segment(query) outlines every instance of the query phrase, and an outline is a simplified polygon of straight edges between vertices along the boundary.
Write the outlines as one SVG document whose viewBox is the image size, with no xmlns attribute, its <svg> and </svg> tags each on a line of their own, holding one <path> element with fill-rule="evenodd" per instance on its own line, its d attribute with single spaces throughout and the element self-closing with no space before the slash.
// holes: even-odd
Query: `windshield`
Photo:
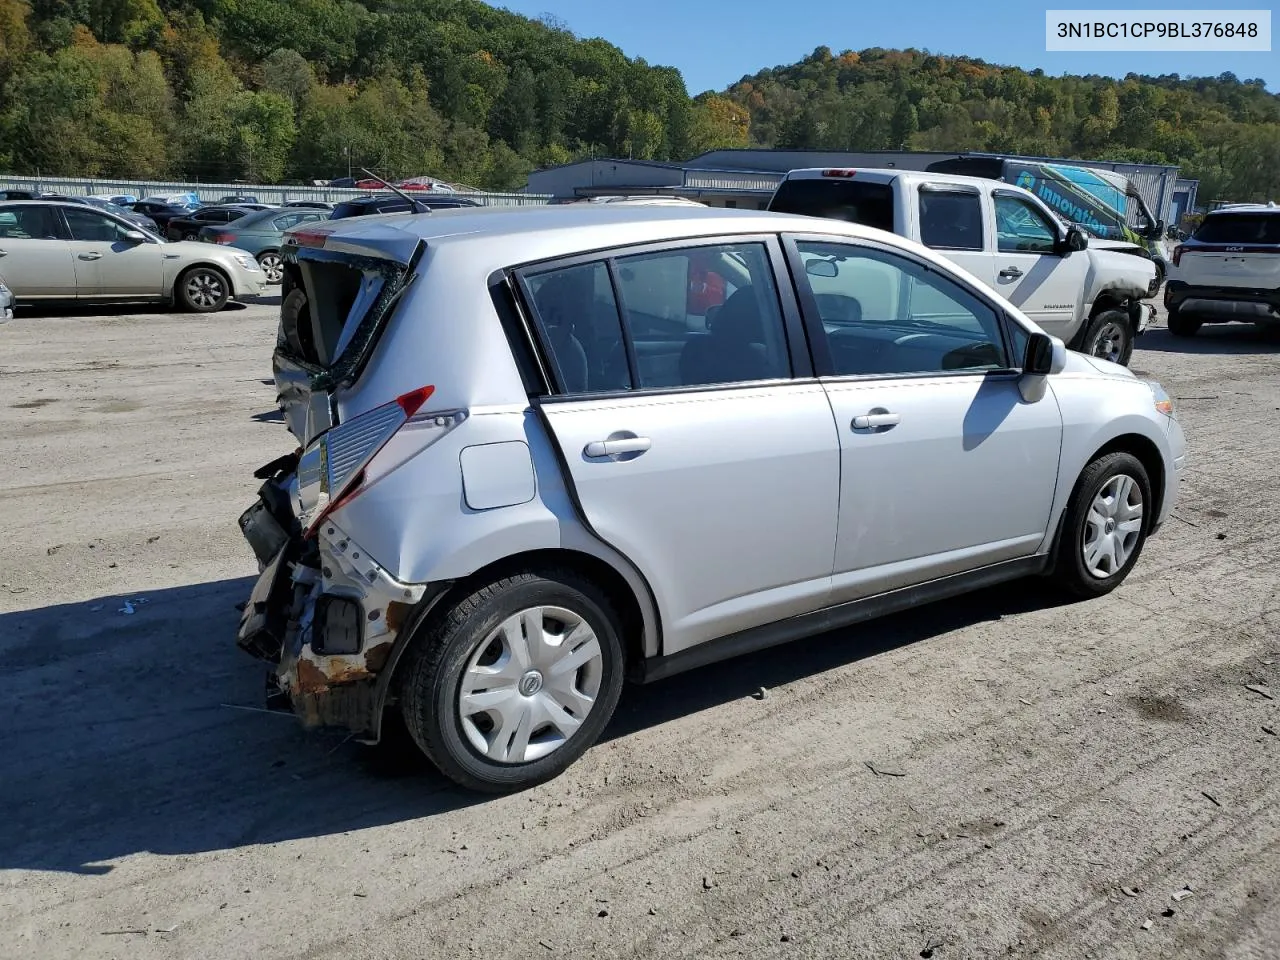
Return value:
<svg viewBox="0 0 1280 960">
<path fill-rule="evenodd" d="M 786 180 L 779 187 L 767 207 L 770 211 L 843 220 L 891 232 L 894 227 L 894 205 L 892 185 L 853 179 L 804 178 Z"/>
</svg>

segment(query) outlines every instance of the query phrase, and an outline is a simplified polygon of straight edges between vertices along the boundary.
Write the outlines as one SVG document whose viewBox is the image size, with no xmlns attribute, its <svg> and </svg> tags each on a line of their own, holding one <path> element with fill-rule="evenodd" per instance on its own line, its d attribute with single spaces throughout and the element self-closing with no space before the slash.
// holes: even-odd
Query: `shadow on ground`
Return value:
<svg viewBox="0 0 1280 960">
<path fill-rule="evenodd" d="M 112 860 L 142 851 L 174 856 L 328 834 L 417 819 L 486 800 L 453 787 L 399 740 L 377 750 L 346 743 L 340 734 L 304 733 L 291 715 L 261 713 L 265 671 L 232 643 L 240 603 L 253 583 L 243 578 L 0 615 L 0 696 L 6 709 L 4 777 L 0 779 L 0 867 L 106 873 Z M 1005 586 L 719 664 L 647 687 L 628 688 L 606 738 L 624 737 L 667 721 L 959 628 L 1054 602 L 1036 583 Z"/>
<path fill-rule="evenodd" d="M 1194 337 L 1175 337 L 1164 327 L 1150 329 L 1136 341 L 1137 351 L 1150 350 L 1169 353 L 1194 354 L 1271 354 L 1280 353 L 1280 329 L 1264 329 L 1251 324 L 1233 323 L 1204 325 Z M 1136 357 L 1134 363 L 1141 365 Z"/>
</svg>

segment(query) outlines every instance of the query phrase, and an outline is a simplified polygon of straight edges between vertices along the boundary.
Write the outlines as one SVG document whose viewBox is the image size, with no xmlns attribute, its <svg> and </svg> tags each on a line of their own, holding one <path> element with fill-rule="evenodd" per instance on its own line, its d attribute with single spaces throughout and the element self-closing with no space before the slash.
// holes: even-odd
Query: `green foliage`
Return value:
<svg viewBox="0 0 1280 960">
<path fill-rule="evenodd" d="M 596 154 L 662 160 L 685 158 L 710 149 L 751 146 L 836 149 L 982 150 L 1179 164 L 1187 176 L 1199 176 L 1206 199 L 1270 199 L 1280 188 L 1280 100 L 1255 79 L 1155 77 L 1058 77 L 914 50 L 835 51 L 823 46 L 797 64 L 764 70 L 721 92 L 690 97 L 679 71 L 631 58 L 601 39 L 580 40 L 555 19 L 532 20 L 470 0 L 0 0 L 0 168 L 29 173 L 274 181 L 337 177 L 365 166 L 391 178 L 428 174 L 483 188 L 518 189 L 531 169 Z"/>
</svg>

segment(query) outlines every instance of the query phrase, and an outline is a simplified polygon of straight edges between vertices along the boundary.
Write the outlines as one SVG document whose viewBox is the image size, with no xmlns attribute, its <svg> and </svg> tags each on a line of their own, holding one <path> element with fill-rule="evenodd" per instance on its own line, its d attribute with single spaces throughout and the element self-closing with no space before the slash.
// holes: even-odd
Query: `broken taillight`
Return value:
<svg viewBox="0 0 1280 960">
<path fill-rule="evenodd" d="M 213 239 L 214 243 L 227 245 L 236 243 L 237 235 L 230 233 L 218 233 L 213 235 Z"/>
<path fill-rule="evenodd" d="M 404 394 L 361 415 L 331 428 L 312 442 L 300 459 L 297 470 L 297 513 L 305 536 L 311 535 L 324 518 L 379 478 L 438 439 L 467 417 L 465 411 L 443 411 L 435 413 L 419 413 L 434 391 L 434 386 L 425 386 Z M 402 428 L 411 423 L 410 429 L 401 433 Z M 383 457 L 377 456 L 390 445 Z"/>
<path fill-rule="evenodd" d="M 822 176 L 827 177 L 852 178 L 856 176 L 856 170 L 852 169 L 843 168 L 841 169 L 826 169 L 822 171 Z"/>
</svg>

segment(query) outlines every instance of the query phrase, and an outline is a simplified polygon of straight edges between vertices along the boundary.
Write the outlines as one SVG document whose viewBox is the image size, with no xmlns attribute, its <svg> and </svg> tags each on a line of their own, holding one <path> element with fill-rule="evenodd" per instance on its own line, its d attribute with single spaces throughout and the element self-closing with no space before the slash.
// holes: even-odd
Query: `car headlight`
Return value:
<svg viewBox="0 0 1280 960">
<path fill-rule="evenodd" d="M 236 255 L 235 259 L 242 267 L 251 272 L 258 272 L 259 266 L 253 257 L 246 255 Z"/>
<path fill-rule="evenodd" d="M 1147 385 L 1151 391 L 1155 408 L 1161 413 L 1171 418 L 1176 418 L 1176 413 L 1174 400 L 1157 381 L 1147 381 Z"/>
</svg>

